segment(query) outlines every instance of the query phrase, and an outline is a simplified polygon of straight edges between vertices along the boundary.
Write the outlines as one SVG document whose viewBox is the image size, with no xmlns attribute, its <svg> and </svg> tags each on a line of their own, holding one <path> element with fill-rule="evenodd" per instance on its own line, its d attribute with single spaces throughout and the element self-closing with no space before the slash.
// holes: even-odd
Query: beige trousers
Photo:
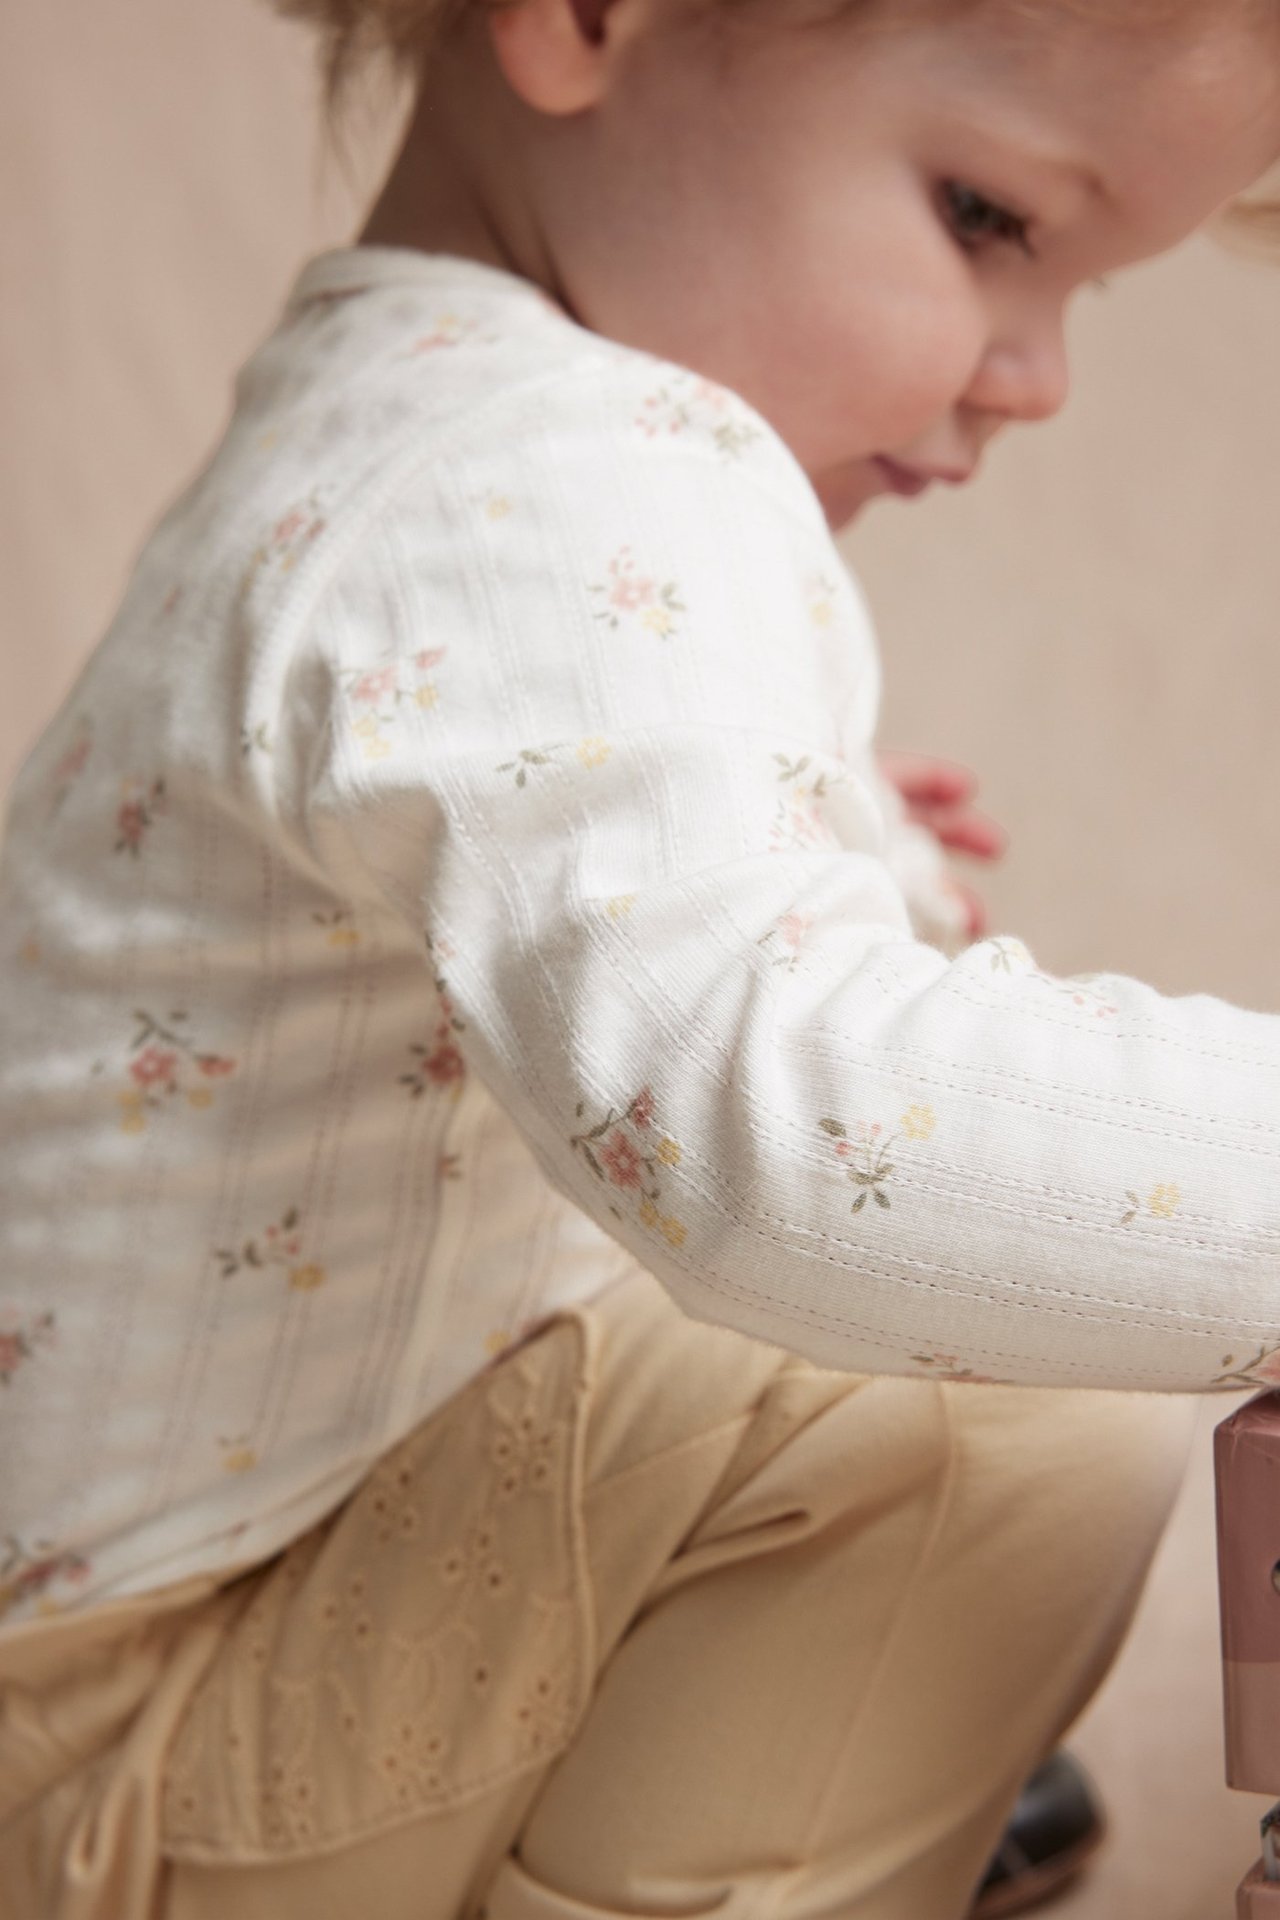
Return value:
<svg viewBox="0 0 1280 1920">
<path fill-rule="evenodd" d="M 22 1629 L 0 1642 L 0 1913 L 11 1920 L 566 1920 L 710 1914 L 740 1920 L 960 1920 L 1024 1777 L 1055 1744 L 1097 1686 L 1123 1636 L 1184 1466 L 1191 1414 L 1185 1400 L 841 1376 L 681 1315 L 652 1280 L 635 1278 L 547 1328 L 486 1372 L 385 1459 L 343 1509 L 280 1557 L 218 1590 L 191 1587 Z"/>
</svg>

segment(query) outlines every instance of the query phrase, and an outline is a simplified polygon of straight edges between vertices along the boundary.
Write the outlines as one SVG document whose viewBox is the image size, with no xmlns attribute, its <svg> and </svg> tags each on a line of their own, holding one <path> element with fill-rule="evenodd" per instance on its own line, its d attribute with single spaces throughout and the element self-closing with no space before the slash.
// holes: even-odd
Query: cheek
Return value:
<svg viewBox="0 0 1280 1920">
<path fill-rule="evenodd" d="M 852 263 L 843 273 L 817 266 L 799 280 L 767 374 L 768 410 L 804 466 L 813 469 L 904 447 L 948 415 L 967 391 L 983 355 L 986 319 L 966 261 L 924 245 L 912 253 L 871 244 L 842 256 Z"/>
</svg>

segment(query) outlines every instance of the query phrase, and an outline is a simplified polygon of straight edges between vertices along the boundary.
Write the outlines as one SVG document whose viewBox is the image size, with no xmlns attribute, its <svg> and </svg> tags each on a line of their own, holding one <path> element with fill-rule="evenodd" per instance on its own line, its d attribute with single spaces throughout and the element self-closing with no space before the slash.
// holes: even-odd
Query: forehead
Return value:
<svg viewBox="0 0 1280 1920">
<path fill-rule="evenodd" d="M 972 119 L 985 117 L 992 133 L 1056 148 L 1157 229 L 1166 217 L 1171 233 L 1201 219 L 1258 179 L 1280 156 L 1280 0 L 881 0 L 865 17 L 890 29 L 869 42 L 918 90 L 925 109 L 951 101 Z"/>
</svg>

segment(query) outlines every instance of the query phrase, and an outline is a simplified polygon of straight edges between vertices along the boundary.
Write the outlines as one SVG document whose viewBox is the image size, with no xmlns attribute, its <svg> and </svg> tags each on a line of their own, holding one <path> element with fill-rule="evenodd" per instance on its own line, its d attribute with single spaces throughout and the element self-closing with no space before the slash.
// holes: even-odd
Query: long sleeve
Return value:
<svg viewBox="0 0 1280 1920">
<path fill-rule="evenodd" d="M 473 1068 L 523 1133 L 549 1180 L 655 1273 L 684 1309 L 839 1368 L 1050 1384 L 1195 1391 L 1265 1378 L 1280 1343 L 1280 1021 L 1202 997 L 1171 1000 L 1130 979 L 1052 979 L 1017 941 L 982 941 L 952 960 L 917 939 L 886 853 L 886 818 L 870 765 L 879 679 L 871 631 L 801 472 L 763 424 L 732 400 L 638 355 L 601 353 L 570 373 L 499 398 L 443 446 L 404 467 L 318 597 L 293 659 L 290 753 L 299 830 L 326 872 L 421 928 Z"/>
</svg>

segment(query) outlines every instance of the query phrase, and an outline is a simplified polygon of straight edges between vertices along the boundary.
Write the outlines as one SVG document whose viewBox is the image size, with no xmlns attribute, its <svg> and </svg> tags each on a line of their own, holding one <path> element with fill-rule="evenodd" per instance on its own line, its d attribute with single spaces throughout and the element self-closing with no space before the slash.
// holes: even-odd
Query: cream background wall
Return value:
<svg viewBox="0 0 1280 1920">
<path fill-rule="evenodd" d="M 1209 990 L 1280 1012 L 1280 826 L 1275 739 L 1280 692 L 1280 272 L 1200 244 L 1080 301 L 1073 324 L 1077 394 L 1059 421 L 996 446 L 975 491 L 874 507 L 847 546 L 879 615 L 887 660 L 886 741 L 957 756 L 981 770 L 989 805 L 1014 831 L 1011 857 L 988 889 L 997 926 L 1022 934 L 1059 971 L 1105 966 L 1137 972 L 1170 991 Z M 12 0 L 0 16 L 0 784 L 6 781 L 108 617 L 145 530 L 220 429 L 235 368 L 269 327 L 298 262 L 349 235 L 388 125 L 347 180 L 320 162 L 308 45 L 251 0 Z M 1233 1883 L 1251 1855 L 1256 1806 L 1221 1789 L 1208 1434 L 1227 1402 L 1206 1408 L 1195 1468 L 1129 1653 L 1076 1742 L 1098 1770 L 1120 1837 L 1063 1919 L 1228 1920 Z"/>
</svg>

